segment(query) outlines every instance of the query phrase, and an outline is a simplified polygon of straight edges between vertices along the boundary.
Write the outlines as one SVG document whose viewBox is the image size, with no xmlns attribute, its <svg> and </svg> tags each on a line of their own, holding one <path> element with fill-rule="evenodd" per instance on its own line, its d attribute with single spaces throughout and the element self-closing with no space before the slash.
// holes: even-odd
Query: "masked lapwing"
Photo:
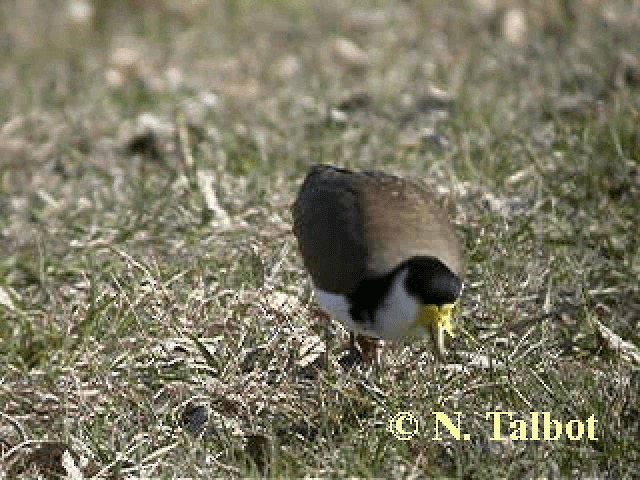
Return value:
<svg viewBox="0 0 640 480">
<path fill-rule="evenodd" d="M 356 172 L 327 165 L 312 166 L 302 185 L 292 208 L 294 231 L 305 267 L 310 274 L 318 304 L 328 314 L 341 322 L 351 333 L 352 346 L 355 334 L 363 362 L 380 361 L 380 346 L 382 341 L 429 335 L 438 356 L 445 354 L 444 331 L 452 335 L 452 311 L 462 291 L 463 254 L 456 233 L 446 214 L 437 204 L 434 197 L 415 183 L 378 171 Z"/>
</svg>

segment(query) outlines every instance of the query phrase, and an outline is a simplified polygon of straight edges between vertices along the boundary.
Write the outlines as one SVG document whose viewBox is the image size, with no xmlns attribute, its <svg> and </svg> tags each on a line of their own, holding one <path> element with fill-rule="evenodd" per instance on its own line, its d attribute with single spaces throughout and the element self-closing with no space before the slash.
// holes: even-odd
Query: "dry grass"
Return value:
<svg viewBox="0 0 640 480">
<path fill-rule="evenodd" d="M 631 478 L 640 475 L 639 275 L 640 147 L 640 5 L 637 1 L 527 2 L 348 1 L 184 2 L 166 0 L 21 2 L 0 4 L 0 478 L 65 475 L 114 477 L 310 476 L 518 478 L 559 477 Z M 341 331 L 329 354 L 329 369 L 322 368 L 324 342 L 290 230 L 289 205 L 307 165 L 318 162 L 382 169 L 417 178 L 436 190 L 450 209 L 467 247 L 467 288 L 460 317 L 466 331 L 446 364 L 438 364 L 423 344 L 391 346 L 383 371 L 344 370 L 339 364 Z M 560 419 L 596 417 L 598 441 L 489 441 L 490 425 L 483 412 L 508 409 L 525 419 L 530 411 L 550 411 Z M 429 421 L 432 411 L 462 411 L 471 441 L 433 441 Z M 385 428 L 390 416 L 409 409 L 422 420 L 420 435 L 405 443 L 395 439 Z"/>
</svg>

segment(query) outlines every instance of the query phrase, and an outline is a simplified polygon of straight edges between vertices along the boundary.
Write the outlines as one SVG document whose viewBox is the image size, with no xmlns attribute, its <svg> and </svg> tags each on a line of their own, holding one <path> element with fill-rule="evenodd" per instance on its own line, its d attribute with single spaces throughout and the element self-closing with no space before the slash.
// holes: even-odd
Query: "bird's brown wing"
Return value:
<svg viewBox="0 0 640 480">
<path fill-rule="evenodd" d="M 312 278 L 315 286 L 329 292 L 347 294 L 352 293 L 366 273 L 368 254 L 365 241 L 362 215 L 358 193 L 353 184 L 354 173 L 326 166 L 317 166 L 312 168 L 302 185 L 292 209 L 294 224 L 294 231 L 304 263 Z"/>
<path fill-rule="evenodd" d="M 431 194 L 412 182 L 382 173 L 369 173 L 362 182 L 357 182 L 359 193 L 362 199 L 364 229 L 369 247 L 367 268 L 369 272 L 382 274 L 388 272 L 404 261 L 416 255 L 431 256 L 441 259 L 456 275 L 462 275 L 463 261 L 460 244 L 455 231 L 447 215 L 439 206 Z"/>
</svg>

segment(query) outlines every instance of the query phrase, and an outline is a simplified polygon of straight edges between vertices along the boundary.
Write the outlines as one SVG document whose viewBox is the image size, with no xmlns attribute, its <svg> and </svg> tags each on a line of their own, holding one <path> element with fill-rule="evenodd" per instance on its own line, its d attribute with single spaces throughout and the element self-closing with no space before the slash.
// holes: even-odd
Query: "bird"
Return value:
<svg viewBox="0 0 640 480">
<path fill-rule="evenodd" d="M 322 164 L 310 167 L 292 206 L 293 230 L 304 265 L 310 275 L 317 302 L 324 313 L 338 320 L 350 333 L 351 347 L 356 349 L 363 363 L 381 364 L 384 341 L 430 336 L 435 353 L 441 358 L 446 354 L 444 331 L 453 336 L 452 315 L 462 291 L 463 252 L 456 231 L 445 212 L 437 203 L 434 195 L 415 182 L 380 171 L 363 171 L 357 172 L 331 165 Z"/>
</svg>

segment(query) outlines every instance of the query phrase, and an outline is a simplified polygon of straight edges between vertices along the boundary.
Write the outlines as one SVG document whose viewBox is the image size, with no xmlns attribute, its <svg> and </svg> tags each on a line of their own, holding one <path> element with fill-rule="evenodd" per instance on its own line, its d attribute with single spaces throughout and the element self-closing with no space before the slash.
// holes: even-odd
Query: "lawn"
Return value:
<svg viewBox="0 0 640 480">
<path fill-rule="evenodd" d="M 110 0 L 21 0 L 0 2 L 0 478 L 267 477 L 639 478 L 640 465 L 640 1 L 634 0 L 294 1 Z M 458 314 L 459 334 L 446 360 L 436 360 L 426 340 L 388 345 L 382 368 L 349 367 L 342 361 L 347 334 L 337 325 L 328 346 L 291 229 L 290 205 L 309 165 L 327 162 L 355 169 L 379 169 L 413 179 L 431 189 L 450 213 L 466 249 L 465 289 Z M 558 440 L 535 440 L 532 421 L 539 419 L 542 438 L 543 411 L 563 425 Z M 498 435 L 490 412 L 511 412 L 513 424 L 504 414 Z M 389 428 L 390 420 L 412 434 L 400 441 Z"/>
</svg>

